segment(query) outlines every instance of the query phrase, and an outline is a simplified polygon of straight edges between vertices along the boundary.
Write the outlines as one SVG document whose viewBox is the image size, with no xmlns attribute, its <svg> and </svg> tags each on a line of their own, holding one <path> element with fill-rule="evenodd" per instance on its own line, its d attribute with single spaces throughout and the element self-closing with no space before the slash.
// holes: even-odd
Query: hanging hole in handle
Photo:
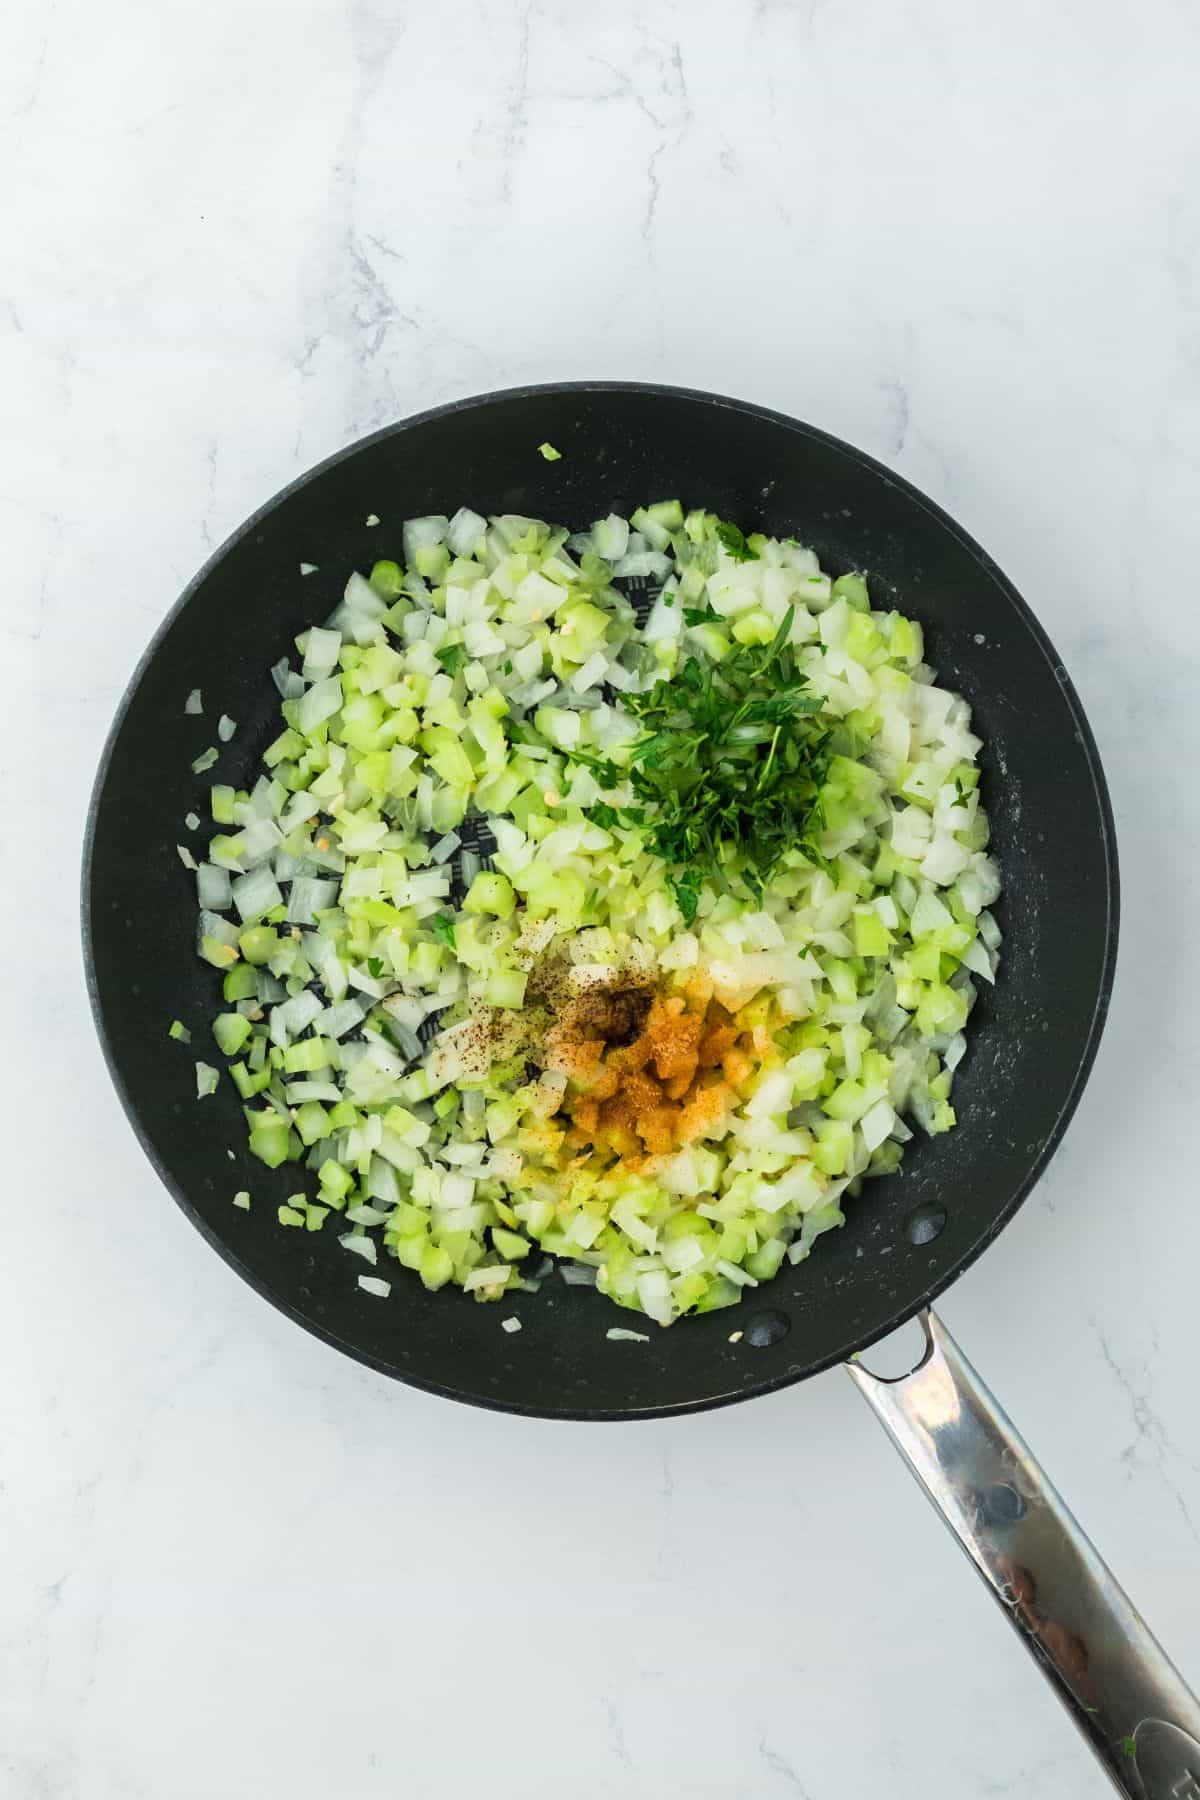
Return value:
<svg viewBox="0 0 1200 1800">
<path fill-rule="evenodd" d="M 1200 1743 L 1187 1732 L 1170 1722 L 1152 1717 L 1137 1723 L 1131 1738 L 1126 1740 L 1125 1754 L 1131 1756 L 1145 1792 L 1156 1800 L 1158 1796 L 1169 1796 L 1173 1800 L 1193 1800 L 1200 1792 Z"/>
<path fill-rule="evenodd" d="M 901 1382 L 924 1366 L 932 1352 L 933 1342 L 923 1313 L 896 1328 L 853 1359 L 853 1363 L 872 1379 L 888 1384 Z"/>
<path fill-rule="evenodd" d="M 932 1243 L 940 1236 L 947 1222 L 947 1209 L 938 1202 L 923 1202 L 908 1215 L 903 1224 L 904 1235 L 910 1244 L 919 1247 Z"/>
</svg>

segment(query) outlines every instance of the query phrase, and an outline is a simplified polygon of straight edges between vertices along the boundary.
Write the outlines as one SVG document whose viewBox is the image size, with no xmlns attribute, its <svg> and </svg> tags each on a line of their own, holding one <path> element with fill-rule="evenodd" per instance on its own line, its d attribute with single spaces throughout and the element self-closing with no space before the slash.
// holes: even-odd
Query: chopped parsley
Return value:
<svg viewBox="0 0 1200 1800">
<path fill-rule="evenodd" d="M 698 906 L 700 890 L 700 879 L 696 873 L 689 871 L 677 876 L 672 876 L 672 886 L 676 900 L 685 923 L 689 925 L 694 921 Z"/>
<path fill-rule="evenodd" d="M 645 809 L 632 807 L 615 807 L 606 802 L 597 801 L 588 809 L 588 817 L 604 829 L 610 830 L 619 823 L 627 826 L 640 827 L 645 823 Z M 614 781 L 608 783 L 609 786 L 616 785 Z"/>
<path fill-rule="evenodd" d="M 701 884 L 708 878 L 727 891 L 736 876 L 756 899 L 785 853 L 795 850 L 820 862 L 816 840 L 821 828 L 821 791 L 828 771 L 830 730 L 818 717 L 822 701 L 808 689 L 788 640 L 794 612 L 789 609 L 769 646 L 737 646 L 720 662 L 688 656 L 672 680 L 662 681 L 645 693 L 626 695 L 624 704 L 642 724 L 642 736 L 631 745 L 628 777 L 637 799 L 650 803 L 645 845 L 668 864 L 671 885 L 686 922 L 695 918 Z"/>
<path fill-rule="evenodd" d="M 592 770 L 598 783 L 602 788 L 611 789 L 617 786 L 622 777 L 622 772 L 611 758 L 601 758 L 574 748 L 563 751 L 570 762 L 582 764 Z"/>
<path fill-rule="evenodd" d="M 720 624 L 726 623 L 721 616 L 711 606 L 707 605 L 703 607 L 684 607 L 683 614 L 685 625 L 693 627 L 712 622 Z"/>
<path fill-rule="evenodd" d="M 372 956 L 367 958 L 367 966 L 369 974 L 372 979 L 380 979 L 383 973 L 384 964 L 382 958 Z"/>
<path fill-rule="evenodd" d="M 733 559 L 740 562 L 758 560 L 758 552 L 750 547 L 742 530 L 735 523 L 717 520 L 715 527 L 715 534 L 720 544 Z"/>
<path fill-rule="evenodd" d="M 426 921 L 436 937 L 452 950 L 456 950 L 455 928 L 454 919 L 448 914 L 440 913 L 433 916 Z"/>
<path fill-rule="evenodd" d="M 468 659 L 465 644 L 458 642 L 444 645 L 435 652 L 436 658 L 447 674 L 453 677 L 460 673 Z"/>
</svg>

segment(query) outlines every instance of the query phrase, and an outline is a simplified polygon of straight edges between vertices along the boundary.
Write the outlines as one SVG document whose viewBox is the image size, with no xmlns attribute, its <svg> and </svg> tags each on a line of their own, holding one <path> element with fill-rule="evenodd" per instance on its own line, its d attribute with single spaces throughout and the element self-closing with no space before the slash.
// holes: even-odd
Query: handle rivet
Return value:
<svg viewBox="0 0 1200 1800">
<path fill-rule="evenodd" d="M 790 1329 L 791 1321 L 787 1314 L 778 1309 L 766 1309 L 754 1315 L 744 1328 L 744 1341 L 756 1348 L 770 1347 L 786 1336 Z"/>
<path fill-rule="evenodd" d="M 924 1202 L 910 1213 L 904 1223 L 904 1234 L 910 1243 L 919 1247 L 933 1242 L 941 1233 L 947 1223 L 947 1210 L 938 1202 Z"/>
</svg>

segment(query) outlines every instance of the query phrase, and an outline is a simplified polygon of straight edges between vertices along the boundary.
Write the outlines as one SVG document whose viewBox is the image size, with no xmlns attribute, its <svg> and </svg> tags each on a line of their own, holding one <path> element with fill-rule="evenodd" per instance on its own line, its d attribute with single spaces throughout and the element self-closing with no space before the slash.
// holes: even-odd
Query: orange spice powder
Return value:
<svg viewBox="0 0 1200 1800">
<path fill-rule="evenodd" d="M 566 1147 L 577 1154 L 595 1151 L 636 1167 L 649 1158 L 670 1154 L 695 1139 L 716 1132 L 736 1099 L 735 1090 L 762 1062 L 761 1030 L 745 1027 L 696 982 L 682 994 L 664 991 L 648 980 L 639 985 L 626 980 L 613 987 L 586 993 L 561 1013 L 546 1038 L 550 1061 L 568 1075 L 569 1083 L 558 1110 L 567 1128 Z"/>
</svg>

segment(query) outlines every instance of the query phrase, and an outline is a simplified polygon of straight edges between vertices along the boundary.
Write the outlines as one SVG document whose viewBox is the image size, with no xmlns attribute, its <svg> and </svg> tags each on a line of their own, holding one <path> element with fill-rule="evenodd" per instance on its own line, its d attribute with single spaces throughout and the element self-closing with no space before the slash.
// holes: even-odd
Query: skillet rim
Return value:
<svg viewBox="0 0 1200 1800">
<path fill-rule="evenodd" d="M 264 502 L 211 553 L 163 618 L 129 678 L 104 743 L 87 805 L 80 884 L 82 950 L 89 1004 L 106 1065 L 121 1106 L 155 1174 L 200 1233 L 242 1280 L 293 1322 L 357 1362 L 418 1390 L 491 1411 L 573 1422 L 603 1422 L 693 1414 L 775 1392 L 854 1358 L 920 1313 L 957 1280 L 987 1250 L 1029 1196 L 1059 1146 L 1090 1076 L 1106 1021 L 1115 978 L 1120 923 L 1120 873 L 1112 805 L 1095 738 L 1075 688 L 1043 627 L 1017 589 L 981 545 L 939 506 L 907 480 L 858 447 L 790 415 L 738 398 L 683 386 L 628 380 L 584 380 L 530 384 L 485 391 L 423 410 L 352 441 L 297 476 Z M 93 889 L 99 807 L 113 755 L 135 695 L 168 633 L 217 565 L 283 503 L 331 469 L 373 445 L 449 416 L 502 403 L 566 395 L 594 396 L 618 393 L 682 399 L 764 420 L 833 448 L 895 489 L 949 533 L 1013 607 L 1056 675 L 1085 756 L 1099 820 L 1105 869 L 1103 960 L 1083 1050 L 1050 1132 L 1024 1179 L 964 1253 L 860 1340 L 805 1365 L 748 1381 L 737 1390 L 662 1405 L 553 1409 L 473 1392 L 403 1371 L 308 1316 L 244 1265 L 231 1243 L 209 1224 L 154 1147 L 115 1055 L 104 1017 L 94 950 Z"/>
</svg>

